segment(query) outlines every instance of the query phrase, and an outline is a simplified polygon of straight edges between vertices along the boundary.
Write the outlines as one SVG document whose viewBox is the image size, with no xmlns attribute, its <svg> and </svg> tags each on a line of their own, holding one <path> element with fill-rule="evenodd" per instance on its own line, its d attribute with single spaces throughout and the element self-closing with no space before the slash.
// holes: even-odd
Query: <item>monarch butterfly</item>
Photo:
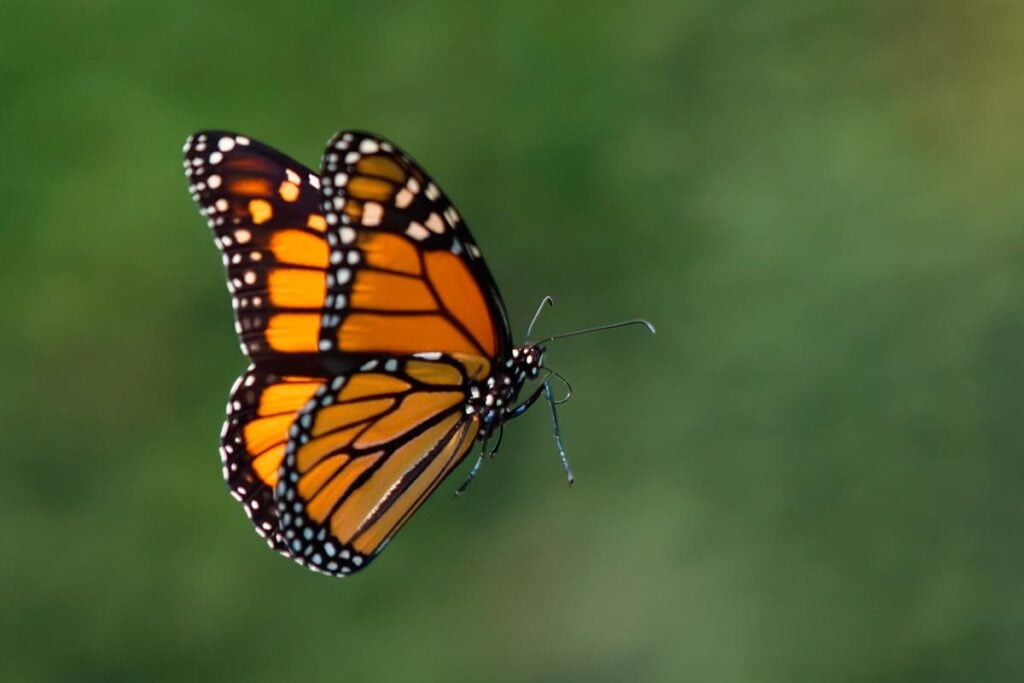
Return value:
<svg viewBox="0 0 1024 683">
<path fill-rule="evenodd" d="M 513 346 L 504 303 L 477 246 L 457 210 L 430 177 L 407 155 L 386 139 L 365 132 L 343 131 L 329 141 L 319 174 L 267 146 L 233 132 L 205 131 L 189 137 L 184 147 L 184 166 L 191 194 L 212 229 L 225 266 L 241 349 L 252 362 L 231 390 L 220 444 L 224 478 L 256 529 L 272 548 L 315 571 L 341 577 L 366 567 L 479 440 L 485 444 L 460 493 L 474 476 L 489 440 L 544 393 L 551 406 L 557 446 L 571 484 L 572 476 L 560 439 L 548 369 L 543 367 L 545 341 Z M 523 402 L 515 403 L 524 384 L 533 379 L 541 383 Z M 595 330 L 641 322 L 626 321 Z"/>
</svg>

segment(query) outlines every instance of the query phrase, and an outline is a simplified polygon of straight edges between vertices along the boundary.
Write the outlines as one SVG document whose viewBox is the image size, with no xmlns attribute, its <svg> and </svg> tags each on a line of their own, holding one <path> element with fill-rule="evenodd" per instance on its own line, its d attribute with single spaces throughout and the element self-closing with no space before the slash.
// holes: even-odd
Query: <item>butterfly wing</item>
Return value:
<svg viewBox="0 0 1024 683">
<path fill-rule="evenodd" d="M 335 378 L 318 389 L 292 426 L 276 490 L 277 511 L 284 543 L 294 560 L 316 570 L 335 575 L 345 575 L 366 566 L 465 456 L 479 429 L 478 419 L 465 411 L 467 377 L 483 359 L 442 356 L 435 358 L 381 358 L 369 361 L 358 369 Z"/>
<path fill-rule="evenodd" d="M 506 357 L 512 347 L 504 304 L 479 250 L 457 210 L 423 170 L 392 143 L 372 134 L 348 131 L 334 137 L 325 152 L 321 172 L 324 217 L 329 226 L 331 272 L 327 276 L 328 300 L 333 303 L 335 314 L 325 318 L 321 347 L 347 353 L 410 354 L 429 351 L 470 354 L 493 359 Z"/>
<path fill-rule="evenodd" d="M 232 389 L 227 408 L 227 417 L 221 435 L 221 451 L 223 474 L 233 497 L 238 500 L 258 533 L 276 550 L 288 555 L 287 548 L 280 535 L 273 492 L 278 481 L 279 468 L 285 454 L 289 430 L 299 412 L 325 383 L 323 378 L 300 376 L 283 376 L 252 366 L 238 379 Z"/>
<path fill-rule="evenodd" d="M 504 304 L 479 251 L 458 212 L 424 171 L 390 142 L 367 133 L 344 132 L 333 138 L 323 160 L 323 177 L 270 148 L 233 133 L 209 131 L 188 138 L 184 161 L 193 196 L 211 226 L 225 264 L 243 352 L 255 362 L 233 388 L 222 439 L 225 479 L 257 529 L 275 549 L 315 569 L 340 576 L 366 566 L 466 454 L 479 430 L 478 418 L 465 412 L 469 382 L 488 377 L 492 361 L 509 355 L 511 341 Z"/>
<path fill-rule="evenodd" d="M 255 362 L 233 386 L 221 438 L 223 473 L 233 496 L 239 501 L 257 531 L 274 548 L 287 554 L 279 533 L 273 495 L 291 421 L 325 379 L 315 377 L 320 371 L 316 358 L 324 302 L 329 249 L 326 240 L 327 225 L 320 211 L 319 176 L 304 166 L 265 145 L 238 134 L 219 131 L 204 131 L 189 137 L 184 148 L 184 165 L 191 193 L 213 232 L 225 266 L 242 350 Z"/>
<path fill-rule="evenodd" d="M 326 271 L 330 251 L 326 240 L 327 225 L 320 209 L 320 177 L 299 163 L 258 142 L 234 133 L 207 131 L 190 136 L 184 148 L 184 163 L 192 194 L 213 231 L 225 265 L 242 349 L 254 362 L 274 364 L 290 360 L 294 368 L 301 364 L 315 365 L 326 294 Z"/>
</svg>

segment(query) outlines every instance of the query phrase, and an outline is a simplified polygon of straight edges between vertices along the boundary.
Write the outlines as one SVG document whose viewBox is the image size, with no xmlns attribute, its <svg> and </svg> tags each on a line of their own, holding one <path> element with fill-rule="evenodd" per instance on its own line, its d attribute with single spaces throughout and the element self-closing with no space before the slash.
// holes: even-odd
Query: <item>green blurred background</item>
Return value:
<svg viewBox="0 0 1024 683">
<path fill-rule="evenodd" d="M 781 681 L 1012 681 L 1024 678 L 1022 402 L 1024 291 L 1024 5 L 1018 2 L 837 1 L 582 3 L 95 3 L 5 1 L 0 8 L 0 191 L 3 243 L 2 419 L 0 681 Z M 343 582 L 315 575 L 267 551 L 225 491 L 216 448 L 228 388 L 242 368 L 218 254 L 186 191 L 179 154 L 186 135 L 207 126 L 238 130 L 315 166 L 326 138 L 345 126 L 378 130 L 411 151 L 452 195 L 487 255 L 520 332 L 542 294 L 558 298 L 540 325 L 546 333 L 643 314 L 659 325 L 654 338 L 634 329 L 562 342 L 550 349 L 549 363 L 574 382 L 576 394 L 562 412 L 563 431 L 579 481 L 567 489 L 542 410 L 515 424 L 466 497 L 454 501 L 449 481 L 368 572 Z"/>
</svg>

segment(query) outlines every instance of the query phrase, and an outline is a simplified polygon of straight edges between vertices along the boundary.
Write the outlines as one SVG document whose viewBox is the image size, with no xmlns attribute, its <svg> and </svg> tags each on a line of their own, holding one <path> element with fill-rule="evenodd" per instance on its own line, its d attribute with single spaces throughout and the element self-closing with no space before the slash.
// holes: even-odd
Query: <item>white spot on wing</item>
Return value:
<svg viewBox="0 0 1024 683">
<path fill-rule="evenodd" d="M 408 190 L 408 188 L 402 188 L 397 194 L 394 201 L 396 206 L 403 209 L 410 205 L 414 197 L 413 193 Z"/>
<path fill-rule="evenodd" d="M 437 213 L 431 213 L 426 222 L 426 226 L 432 231 L 438 234 L 442 234 L 445 230 L 445 225 L 444 223 Z"/>
<path fill-rule="evenodd" d="M 367 202 L 364 204 L 362 221 L 365 226 L 370 226 L 370 227 L 379 225 L 383 214 L 383 208 L 379 203 L 373 202 Z"/>
<path fill-rule="evenodd" d="M 405 231 L 407 235 L 418 241 L 421 241 L 430 235 L 430 232 L 420 223 L 413 221 L 409 225 Z"/>
</svg>

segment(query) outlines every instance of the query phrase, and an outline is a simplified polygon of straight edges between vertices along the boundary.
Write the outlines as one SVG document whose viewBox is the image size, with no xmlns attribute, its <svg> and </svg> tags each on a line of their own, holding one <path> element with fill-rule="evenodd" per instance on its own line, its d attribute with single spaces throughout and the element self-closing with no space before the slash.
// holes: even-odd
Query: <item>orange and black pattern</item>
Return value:
<svg viewBox="0 0 1024 683">
<path fill-rule="evenodd" d="M 366 566 L 465 456 L 475 441 L 487 440 L 513 413 L 522 384 L 538 375 L 544 349 L 528 345 L 513 348 L 504 305 L 479 250 L 457 210 L 428 175 L 392 143 L 367 133 L 343 132 L 329 142 L 319 174 L 264 145 L 233 133 L 209 131 L 191 136 L 185 146 L 185 167 L 193 197 L 210 225 L 223 258 L 242 350 L 253 363 L 232 388 L 221 443 L 225 479 L 256 529 L 274 549 L 317 571 L 343 576 Z"/>
<path fill-rule="evenodd" d="M 329 144 L 322 163 L 323 214 L 330 228 L 331 268 L 327 276 L 328 300 L 339 313 L 326 319 L 321 335 L 321 349 L 353 353 L 408 353 L 442 351 L 475 354 L 490 358 L 507 356 L 511 343 L 503 303 L 477 247 L 457 210 L 423 171 L 391 143 L 366 133 L 344 132 L 335 137 Z"/>
<path fill-rule="evenodd" d="M 194 198 L 213 231 L 225 265 L 242 351 L 256 362 L 276 362 L 290 356 L 295 360 L 315 355 L 324 313 L 328 259 L 327 224 L 321 212 L 320 176 L 285 156 L 244 136 L 210 131 L 192 136 L 186 144 L 184 166 Z"/>
<path fill-rule="evenodd" d="M 289 554 L 280 535 L 273 492 L 278 482 L 279 470 L 288 441 L 288 432 L 297 414 L 324 384 L 322 377 L 282 376 L 251 366 L 236 382 L 229 397 L 226 420 L 221 435 L 221 453 L 224 477 L 232 494 L 241 505 L 258 533 L 276 550 Z"/>
<path fill-rule="evenodd" d="M 455 356 L 434 360 L 415 358 L 381 358 L 367 361 L 356 372 L 337 377 L 319 389 L 294 422 L 276 490 L 277 507 L 284 544 L 296 560 L 315 569 L 343 575 L 366 565 L 454 468 L 462 461 L 479 431 L 479 419 L 464 410 L 469 371 Z"/>
</svg>

